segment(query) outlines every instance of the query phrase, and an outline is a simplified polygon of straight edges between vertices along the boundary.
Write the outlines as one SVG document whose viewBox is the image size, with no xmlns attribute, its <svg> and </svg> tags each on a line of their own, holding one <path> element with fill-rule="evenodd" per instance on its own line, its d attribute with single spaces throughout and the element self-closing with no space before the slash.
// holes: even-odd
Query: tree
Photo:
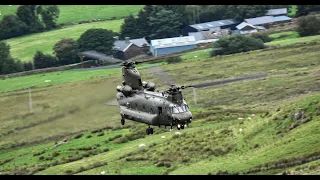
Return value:
<svg viewBox="0 0 320 180">
<path fill-rule="evenodd" d="M 19 18 L 28 26 L 30 32 L 38 32 L 42 31 L 44 27 L 43 26 L 39 18 L 39 9 L 37 5 L 20 5 L 18 8 L 16 13 Z"/>
<path fill-rule="evenodd" d="M 213 56 L 217 55 L 230 54 L 242 52 L 246 52 L 248 51 L 260 49 L 264 48 L 264 45 L 262 40 L 261 39 L 257 39 L 249 36 L 237 35 L 234 35 L 230 36 L 225 36 L 221 38 L 217 41 L 213 43 L 213 47 L 214 49 L 218 48 L 222 48 L 219 50 L 214 50 L 211 55 Z"/>
<path fill-rule="evenodd" d="M 200 23 L 212 21 L 215 21 L 223 19 L 226 9 L 227 6 L 225 5 L 209 5 L 211 6 L 207 6 L 203 7 L 203 8 L 200 13 L 199 16 Z"/>
<path fill-rule="evenodd" d="M 57 65 L 57 61 L 56 57 L 52 56 L 48 54 L 45 54 L 40 51 L 37 51 L 33 59 L 33 62 L 35 69 L 39 69 L 53 67 Z"/>
<path fill-rule="evenodd" d="M 45 25 L 48 30 L 55 28 L 57 24 L 56 23 L 58 19 L 60 11 L 57 5 L 41 5 L 38 10 L 42 18 L 42 21 Z"/>
<path fill-rule="evenodd" d="M 120 35 L 121 33 L 120 37 L 123 38 L 127 37 L 134 38 L 140 38 L 140 33 L 138 32 L 139 30 L 137 27 L 137 21 L 135 17 L 131 14 L 131 15 L 125 18 L 124 21 L 124 22 L 121 26 Z"/>
<path fill-rule="evenodd" d="M 24 70 L 24 71 L 28 71 L 33 70 L 33 63 L 31 62 L 23 62 Z"/>
<path fill-rule="evenodd" d="M 149 39 L 149 35 L 151 34 L 151 29 L 149 25 L 149 18 L 152 14 L 154 11 L 154 6 L 152 5 L 145 5 L 143 9 L 139 11 L 138 16 L 138 18 L 136 20 L 136 28 L 137 36 L 142 37 L 146 37 L 146 39 Z"/>
<path fill-rule="evenodd" d="M 10 46 L 8 45 L 4 42 L 0 42 L 0 74 L 6 74 L 23 71 L 23 66 L 21 62 L 21 61 L 18 60 L 11 57 L 10 52 Z"/>
<path fill-rule="evenodd" d="M 115 40 L 114 37 L 117 34 L 110 30 L 102 29 L 103 28 L 100 28 L 96 29 L 90 29 L 84 32 L 80 37 L 77 42 L 78 42 L 79 51 L 88 51 L 93 50 L 106 54 L 110 54 L 108 55 L 114 54 L 113 45 Z"/>
<path fill-rule="evenodd" d="M 151 34 L 150 35 L 151 38 L 165 38 L 178 36 L 180 33 L 180 26 L 183 24 L 179 21 L 179 17 L 172 11 L 163 9 L 153 15 L 149 18 L 149 25 L 153 33 Z"/>
<path fill-rule="evenodd" d="M 316 11 L 320 11 L 320 5 L 297 5 L 297 16 L 302 16 L 307 15 L 311 12 Z"/>
<path fill-rule="evenodd" d="M 77 42 L 71 38 L 67 38 L 59 41 L 54 45 L 53 50 L 58 60 L 60 65 L 64 65 L 71 64 L 79 62 L 78 54 L 79 50 L 78 52 Z"/>
<path fill-rule="evenodd" d="M 19 36 L 26 34 L 28 30 L 28 26 L 23 22 L 20 20 L 18 16 L 14 15 L 7 15 L 6 17 L 5 15 L 0 23 L 0 40 L 5 39 L 7 39 Z"/>
<path fill-rule="evenodd" d="M 300 35 L 301 36 L 306 36 L 315 35 L 320 33 L 320 18 L 317 17 L 312 15 L 307 15 L 309 16 L 303 16 L 298 18 L 297 23 L 297 31 Z"/>
<path fill-rule="evenodd" d="M 188 5 L 185 7 L 186 11 L 186 16 L 188 20 L 188 24 L 195 24 L 200 23 L 200 13 L 201 7 L 197 5 Z"/>
<path fill-rule="evenodd" d="M 185 17 L 187 16 L 186 9 L 186 5 L 157 5 L 161 8 L 167 10 L 169 10 L 175 13 L 176 17 L 177 18 L 180 23 L 181 21 L 181 29 L 182 27 L 183 26 L 188 25 L 188 19 Z"/>
</svg>

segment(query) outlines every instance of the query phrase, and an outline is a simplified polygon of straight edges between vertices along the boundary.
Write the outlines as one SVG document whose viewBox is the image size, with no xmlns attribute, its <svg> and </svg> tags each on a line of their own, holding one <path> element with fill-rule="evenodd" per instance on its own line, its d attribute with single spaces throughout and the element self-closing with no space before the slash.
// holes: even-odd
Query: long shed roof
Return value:
<svg viewBox="0 0 320 180">
<path fill-rule="evenodd" d="M 229 25 L 235 24 L 239 23 L 239 22 L 233 19 L 224 19 L 226 20 L 222 20 L 209 22 L 197 24 L 189 25 L 190 26 L 194 28 L 199 30 L 203 30 L 213 28 Z"/>
</svg>

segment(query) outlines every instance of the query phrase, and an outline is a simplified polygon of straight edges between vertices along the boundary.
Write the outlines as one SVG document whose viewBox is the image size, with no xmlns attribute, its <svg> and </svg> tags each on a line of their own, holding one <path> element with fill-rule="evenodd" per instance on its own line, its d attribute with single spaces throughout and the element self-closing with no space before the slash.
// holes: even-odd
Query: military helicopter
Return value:
<svg viewBox="0 0 320 180">
<path fill-rule="evenodd" d="M 120 105 L 121 124 L 125 125 L 125 119 L 147 124 L 146 134 L 149 135 L 154 133 L 152 126 L 165 126 L 163 127 L 170 126 L 170 131 L 175 125 L 178 130 L 183 129 L 190 123 L 192 122 L 193 117 L 188 105 L 182 94 L 182 90 L 186 88 L 201 88 L 243 80 L 260 78 L 266 76 L 266 73 L 256 75 L 252 75 L 207 83 L 203 83 L 195 85 L 181 86 L 176 86 L 170 83 L 170 87 L 166 90 L 157 92 L 155 83 L 152 82 L 142 81 L 140 74 L 137 70 L 135 65 L 136 65 L 142 62 L 138 62 L 126 61 L 122 63 L 122 86 L 117 86 L 116 88 L 117 92 L 116 97 L 119 107 Z M 115 105 L 112 102 L 106 105 Z"/>
</svg>

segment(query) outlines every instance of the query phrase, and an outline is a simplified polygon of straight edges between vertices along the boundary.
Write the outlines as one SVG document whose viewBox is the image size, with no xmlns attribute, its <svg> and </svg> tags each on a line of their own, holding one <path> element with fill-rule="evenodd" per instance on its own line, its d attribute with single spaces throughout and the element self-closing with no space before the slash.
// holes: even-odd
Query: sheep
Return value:
<svg viewBox="0 0 320 180">
<path fill-rule="evenodd" d="M 140 144 L 139 147 L 145 147 L 145 144 Z"/>
</svg>

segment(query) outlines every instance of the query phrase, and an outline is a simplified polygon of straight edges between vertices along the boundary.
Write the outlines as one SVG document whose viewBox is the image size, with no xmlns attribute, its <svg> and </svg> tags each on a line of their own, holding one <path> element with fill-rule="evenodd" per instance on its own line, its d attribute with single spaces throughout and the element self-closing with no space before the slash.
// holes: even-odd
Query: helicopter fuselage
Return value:
<svg viewBox="0 0 320 180">
<path fill-rule="evenodd" d="M 169 96 L 165 93 L 149 91 L 145 89 L 134 93 L 128 96 L 124 96 L 120 91 L 117 95 L 117 99 L 120 106 L 120 113 L 123 118 L 138 122 L 144 123 L 149 125 L 158 126 L 162 125 L 166 126 L 170 126 L 183 125 L 190 123 L 192 119 L 192 115 L 188 107 L 187 103 L 183 100 L 178 103 L 174 103 L 168 99 Z"/>
</svg>

